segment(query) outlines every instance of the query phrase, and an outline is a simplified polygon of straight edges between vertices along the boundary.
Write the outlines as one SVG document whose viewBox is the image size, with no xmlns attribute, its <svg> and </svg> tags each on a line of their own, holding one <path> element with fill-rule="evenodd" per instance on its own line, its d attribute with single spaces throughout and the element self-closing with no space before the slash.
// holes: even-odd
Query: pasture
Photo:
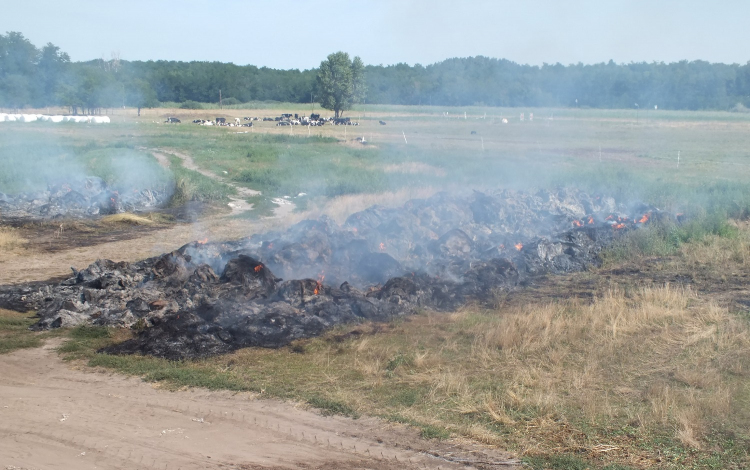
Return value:
<svg viewBox="0 0 750 470">
<path fill-rule="evenodd" d="M 158 168 L 143 161 L 153 149 L 189 154 L 198 165 L 242 187 L 262 191 L 264 197 L 294 197 L 303 192 L 308 196 L 298 201 L 300 208 L 317 207 L 338 195 L 379 194 L 424 188 L 466 190 L 501 186 L 519 189 L 571 185 L 632 200 L 640 199 L 677 211 L 687 210 L 692 203 L 725 197 L 744 209 L 743 189 L 750 169 L 748 130 L 750 119 L 746 114 L 655 111 L 629 111 L 529 109 L 525 113 L 525 121 L 519 121 L 520 109 L 472 108 L 465 113 L 453 109 L 370 106 L 347 113 L 360 126 L 276 126 L 274 122 L 255 121 L 253 128 L 196 126 L 188 121 L 200 118 L 258 116 L 276 116 L 283 111 L 305 113 L 304 106 L 289 105 L 284 109 L 240 110 L 193 110 L 165 109 L 143 110 L 140 118 L 131 110 L 117 110 L 110 125 L 97 126 L 38 123 L 2 123 L 0 136 L 4 140 L 0 191 L 18 191 L 20 182 L 32 182 L 37 160 L 49 167 L 77 162 L 86 170 L 112 181 L 123 176 L 114 174 L 105 159 L 126 159 L 146 165 L 139 175 L 161 178 Z M 219 201 L 233 190 L 220 185 L 198 188 L 194 197 Z M 164 124 L 167 116 L 180 117 L 182 124 Z"/>
<path fill-rule="evenodd" d="M 274 122 L 255 121 L 253 127 L 204 127 L 190 123 L 194 119 L 272 117 L 284 112 L 310 114 L 310 105 L 274 104 L 258 109 L 173 109 L 116 110 L 109 125 L 93 126 L 62 123 L 0 123 L 0 192 L 34 191 L 55 175 L 94 174 L 116 186 L 134 178 L 149 179 L 154 185 L 175 186 L 174 206 L 197 200 L 224 215 L 200 220 L 193 227 L 270 217 L 275 197 L 292 201 L 297 213 L 273 223 L 281 224 L 324 213 L 338 220 L 373 203 L 395 205 L 439 191 L 469 191 L 502 187 L 521 190 L 573 186 L 633 203 L 644 202 L 689 215 L 689 224 L 653 227 L 623 238 L 605 254 L 603 268 L 543 281 L 513 295 L 498 296 L 493 306 L 469 306 L 448 315 L 429 312 L 389 323 L 352 325 L 280 350 L 250 349 L 205 360 L 177 363 L 144 357 L 116 357 L 96 353 L 97 348 L 128 337 L 131 332 L 76 330 L 61 351 L 67 358 L 141 377 L 174 388 L 189 386 L 250 391 L 304 402 L 330 413 L 377 416 L 418 427 L 426 439 L 456 438 L 506 448 L 522 456 L 533 469 L 634 468 L 747 468 L 750 442 L 750 318 L 747 310 L 750 244 L 750 115 L 737 113 L 566 109 L 529 109 L 362 106 L 347 113 L 359 126 L 276 126 Z M 31 335 L 20 345 L 3 345 L 4 338 L 30 321 L 25 317 L 2 311 L 0 350 L 36 345 Z M 0 248 L 22 256 L 28 233 L 0 226 Z M 232 216 L 226 206 L 232 197 L 255 204 L 251 211 Z M 181 124 L 163 123 L 170 115 L 183 120 Z M 243 189 L 260 190 L 262 195 L 246 196 Z M 157 157 L 167 155 L 168 169 Z M 200 170 L 192 171 L 185 156 Z"/>
</svg>

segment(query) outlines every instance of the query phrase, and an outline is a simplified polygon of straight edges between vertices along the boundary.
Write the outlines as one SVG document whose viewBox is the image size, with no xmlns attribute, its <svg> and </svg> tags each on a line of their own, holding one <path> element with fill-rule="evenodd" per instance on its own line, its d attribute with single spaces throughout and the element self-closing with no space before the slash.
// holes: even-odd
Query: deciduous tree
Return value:
<svg viewBox="0 0 750 470">
<path fill-rule="evenodd" d="M 357 56 L 352 61 L 346 52 L 336 52 L 328 56 L 326 60 L 322 61 L 317 76 L 317 83 L 321 106 L 326 109 L 333 110 L 336 118 L 340 117 L 345 110 L 351 109 L 352 105 L 364 99 L 366 90 L 363 61 Z"/>
</svg>

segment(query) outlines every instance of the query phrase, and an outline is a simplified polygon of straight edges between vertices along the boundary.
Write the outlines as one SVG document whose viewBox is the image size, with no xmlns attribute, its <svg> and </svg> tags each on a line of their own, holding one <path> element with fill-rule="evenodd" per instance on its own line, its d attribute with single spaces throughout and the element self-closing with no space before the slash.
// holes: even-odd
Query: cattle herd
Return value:
<svg viewBox="0 0 750 470">
<path fill-rule="evenodd" d="M 229 119 L 222 117 L 217 117 L 213 120 L 207 119 L 194 119 L 192 123 L 205 126 L 249 127 L 253 127 L 253 121 L 265 121 L 276 122 L 276 126 L 289 126 L 293 125 L 312 126 L 322 126 L 328 123 L 335 125 L 348 125 L 359 126 L 358 122 L 352 120 L 348 117 L 332 118 L 334 117 L 323 117 L 319 114 L 314 113 L 309 116 L 302 116 L 298 114 L 285 113 L 275 117 L 248 117 Z M 164 123 L 176 124 L 182 121 L 175 117 L 167 117 Z"/>
</svg>

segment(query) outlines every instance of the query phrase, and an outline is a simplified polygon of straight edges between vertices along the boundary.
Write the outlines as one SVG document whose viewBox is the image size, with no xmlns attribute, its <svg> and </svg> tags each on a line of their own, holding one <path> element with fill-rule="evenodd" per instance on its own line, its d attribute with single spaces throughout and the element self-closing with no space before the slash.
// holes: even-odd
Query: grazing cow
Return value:
<svg viewBox="0 0 750 470">
<path fill-rule="evenodd" d="M 240 120 L 239 118 L 235 118 L 235 125 L 238 126 L 241 124 Z"/>
<path fill-rule="evenodd" d="M 215 120 L 216 123 L 219 124 L 225 124 L 226 122 L 226 118 L 221 117 L 217 117 Z"/>
<path fill-rule="evenodd" d="M 380 125 L 386 125 L 386 122 L 381 120 L 379 122 Z"/>
<path fill-rule="evenodd" d="M 165 123 L 178 123 L 182 122 L 177 118 L 173 117 L 168 117 Z"/>
</svg>

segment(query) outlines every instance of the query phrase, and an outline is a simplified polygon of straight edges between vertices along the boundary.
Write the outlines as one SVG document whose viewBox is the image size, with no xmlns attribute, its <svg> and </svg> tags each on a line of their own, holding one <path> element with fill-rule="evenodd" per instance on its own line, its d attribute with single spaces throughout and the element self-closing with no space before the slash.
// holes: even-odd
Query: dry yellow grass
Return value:
<svg viewBox="0 0 750 470">
<path fill-rule="evenodd" d="M 100 220 L 104 223 L 115 224 L 144 225 L 153 225 L 154 221 L 151 219 L 146 217 L 140 216 L 130 213 L 120 213 L 105 216 Z"/>
<path fill-rule="evenodd" d="M 21 237 L 15 229 L 7 227 L 0 227 L 0 251 L 7 252 L 12 252 L 21 249 L 28 241 Z"/>
<path fill-rule="evenodd" d="M 468 308 L 451 315 L 428 313 L 392 325 L 387 331 L 338 343 L 324 338 L 304 342 L 305 354 L 249 349 L 234 353 L 234 377 L 262 381 L 267 389 L 294 390 L 303 396 L 320 394 L 367 414 L 394 416 L 424 425 L 444 427 L 454 433 L 486 443 L 513 448 L 524 454 L 582 451 L 622 461 L 642 456 L 626 444 L 652 434 L 667 435 L 693 450 L 705 448 L 705 433 L 717 426 L 740 426 L 737 413 L 750 367 L 750 330 L 746 321 L 709 302 L 705 302 L 691 289 L 666 285 L 629 291 L 610 289 L 590 303 L 576 300 L 491 310 Z M 612 430 L 627 426 L 631 434 L 612 437 Z M 356 327 L 366 333 L 373 325 Z M 582 424 L 591 428 L 585 433 L 578 429 Z M 210 360 L 225 363 L 227 358 Z"/>
</svg>

